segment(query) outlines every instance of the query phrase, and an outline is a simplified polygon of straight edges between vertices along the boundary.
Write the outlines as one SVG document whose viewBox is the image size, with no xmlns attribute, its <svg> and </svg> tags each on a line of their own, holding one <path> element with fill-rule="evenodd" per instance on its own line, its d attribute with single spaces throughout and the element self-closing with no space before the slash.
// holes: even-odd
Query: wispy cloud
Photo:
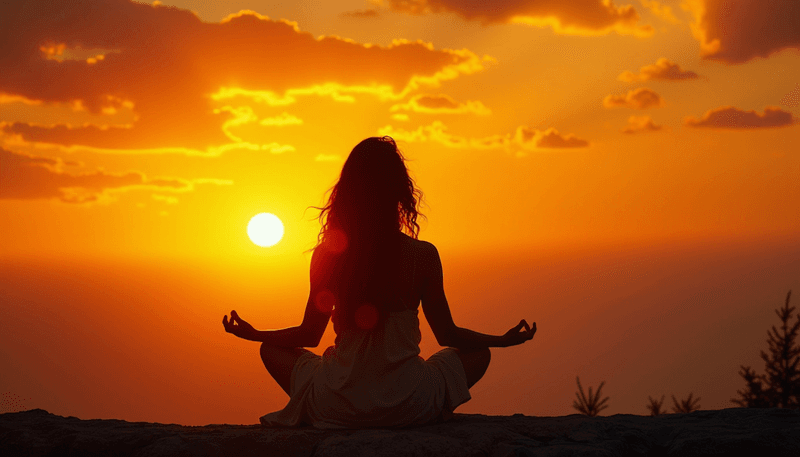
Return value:
<svg viewBox="0 0 800 457">
<path fill-rule="evenodd" d="M 410 142 L 435 142 L 451 148 L 468 149 L 493 149 L 504 148 L 519 153 L 544 149 L 583 148 L 589 146 L 589 142 L 570 134 L 561 134 L 555 128 L 550 128 L 543 131 L 524 126 L 518 127 L 514 133 L 504 135 L 500 134 L 479 138 L 468 137 L 449 133 L 446 125 L 440 121 L 434 121 L 431 125 L 420 126 L 413 130 L 399 129 L 391 126 L 387 126 L 379 130 L 379 135 L 389 135 L 398 140 Z"/>
<path fill-rule="evenodd" d="M 724 106 L 707 111 L 699 120 L 693 117 L 688 117 L 685 121 L 686 125 L 692 127 L 730 129 L 752 129 L 782 127 L 789 126 L 798 122 L 792 114 L 777 107 L 765 107 L 763 115 L 753 110 L 747 111 L 736 108 L 732 106 Z"/>
<path fill-rule="evenodd" d="M 303 94 L 348 98 L 355 92 L 401 100 L 411 91 L 482 70 L 483 60 L 468 50 L 435 49 L 433 45 L 419 41 L 397 40 L 387 46 L 363 44 L 334 36 L 317 37 L 302 31 L 293 21 L 273 20 L 248 10 L 232 15 L 219 23 L 204 23 L 190 11 L 129 1 L 73 0 L 32 0 L 0 3 L 0 17 L 13 17 L 0 32 L 4 49 L 0 56 L 0 91 L 5 99 L 42 104 L 77 103 L 96 114 L 121 104 L 132 107 L 136 118 L 131 126 L 103 128 L 87 126 L 7 124 L 6 131 L 22 135 L 26 141 L 110 149 L 122 149 L 218 152 L 234 141 L 223 126 L 242 121 L 240 111 L 220 109 L 212 95 L 227 87 L 250 93 L 266 93 L 275 95 L 268 101 L 288 102 Z M 106 49 L 103 58 L 58 60 L 50 57 L 80 50 Z M 241 147 L 265 146 L 243 139 Z"/>
<path fill-rule="evenodd" d="M 653 65 L 648 65 L 641 68 L 638 74 L 628 71 L 624 72 L 618 76 L 618 80 L 626 82 L 631 82 L 653 80 L 658 80 L 675 81 L 696 79 L 700 76 L 692 71 L 682 69 L 679 65 L 665 58 L 661 58 Z"/>
<path fill-rule="evenodd" d="M 341 13 L 341 17 L 345 17 L 359 19 L 370 19 L 379 17 L 380 13 L 377 9 L 373 8 L 366 9 L 349 11 Z"/>
<path fill-rule="evenodd" d="M 479 21 L 484 24 L 503 23 L 517 23 L 540 27 L 550 27 L 555 33 L 573 35 L 602 35 L 614 32 L 620 34 L 646 36 L 653 33 L 653 26 L 640 24 L 640 16 L 632 5 L 615 5 L 612 0 L 496 0 L 488 1 L 466 0 L 388 0 L 389 7 L 396 11 L 413 15 L 419 15 L 441 13 L 454 13 L 467 20 Z"/>
<path fill-rule="evenodd" d="M 0 147 L 0 199 L 57 199 L 66 203 L 84 203 L 96 201 L 107 191 L 137 188 L 147 188 L 173 190 L 191 190 L 191 182 L 176 178 L 147 178 L 141 173 L 133 171 L 122 173 L 110 173 L 100 170 L 87 173 L 72 173 L 62 170 L 66 164 L 60 160 L 15 153 Z"/>
<path fill-rule="evenodd" d="M 398 111 L 410 111 L 419 113 L 434 114 L 460 114 L 469 113 L 479 115 L 490 115 L 492 111 L 479 101 L 458 102 L 447 95 L 441 94 L 434 95 L 424 94 L 420 94 L 412 97 L 408 102 L 394 105 L 389 110 L 393 112 Z"/>
</svg>

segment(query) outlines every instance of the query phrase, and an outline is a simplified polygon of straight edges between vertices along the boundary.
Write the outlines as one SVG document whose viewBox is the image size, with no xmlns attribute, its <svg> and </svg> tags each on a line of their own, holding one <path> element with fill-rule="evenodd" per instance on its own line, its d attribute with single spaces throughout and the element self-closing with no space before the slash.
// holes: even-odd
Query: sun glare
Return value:
<svg viewBox="0 0 800 457">
<path fill-rule="evenodd" d="M 270 247 L 276 244 L 282 239 L 284 232 L 284 228 L 283 224 L 279 218 L 273 214 L 269 213 L 259 213 L 251 218 L 247 227 L 247 233 L 251 241 L 255 244 L 261 247 Z"/>
</svg>

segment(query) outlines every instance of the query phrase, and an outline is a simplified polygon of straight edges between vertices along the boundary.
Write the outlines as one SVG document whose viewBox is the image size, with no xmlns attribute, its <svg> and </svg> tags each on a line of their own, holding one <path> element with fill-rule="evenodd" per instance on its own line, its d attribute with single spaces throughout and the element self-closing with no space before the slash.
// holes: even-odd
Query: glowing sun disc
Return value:
<svg viewBox="0 0 800 457">
<path fill-rule="evenodd" d="M 261 247 L 269 247 L 275 245 L 282 239 L 284 232 L 284 227 L 280 219 L 272 213 L 259 213 L 251 218 L 247 227 L 247 233 L 251 241 L 255 244 Z"/>
</svg>

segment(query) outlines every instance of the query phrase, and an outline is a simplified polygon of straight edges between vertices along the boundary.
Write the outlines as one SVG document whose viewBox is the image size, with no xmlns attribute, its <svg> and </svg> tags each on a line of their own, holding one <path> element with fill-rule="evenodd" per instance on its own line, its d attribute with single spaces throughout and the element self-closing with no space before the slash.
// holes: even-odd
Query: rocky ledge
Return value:
<svg viewBox="0 0 800 457">
<path fill-rule="evenodd" d="M 783 409 L 751 409 L 737 408 L 653 417 L 626 415 L 591 418 L 579 415 L 559 417 L 501 416 L 458 414 L 447 423 L 409 429 L 321 430 L 310 428 L 268 428 L 257 425 L 227 425 L 187 426 L 114 420 L 85 420 L 54 415 L 40 409 L 0 415 L 0 456 L 100 455 L 131 456 L 423 456 L 493 456 L 652 456 L 747 455 L 800 456 L 800 411 Z"/>
</svg>

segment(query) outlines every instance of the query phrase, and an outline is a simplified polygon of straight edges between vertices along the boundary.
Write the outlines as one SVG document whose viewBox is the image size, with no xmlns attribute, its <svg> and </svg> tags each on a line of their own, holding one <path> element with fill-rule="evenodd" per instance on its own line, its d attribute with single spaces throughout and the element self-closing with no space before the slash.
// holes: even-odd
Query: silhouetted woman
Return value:
<svg viewBox="0 0 800 457">
<path fill-rule="evenodd" d="M 515 346 L 533 338 L 537 325 L 530 327 L 524 320 L 501 336 L 486 335 L 454 325 L 443 288 L 442 266 L 435 246 L 418 239 L 417 206 L 422 195 L 409 176 L 402 155 L 391 137 L 373 137 L 360 142 L 351 152 L 320 216 L 322 227 L 310 264 L 310 294 L 301 326 L 279 330 L 257 331 L 234 312 L 222 319 L 226 331 L 245 339 L 262 342 L 260 355 L 268 371 L 291 398 L 284 409 L 261 417 L 264 425 L 311 425 L 321 428 L 400 427 L 430 423 L 450 419 L 455 408 L 471 398 L 468 389 L 484 375 L 490 360 L 489 347 Z M 439 345 L 448 347 L 424 360 L 420 357 L 419 302 Z M 319 356 L 303 348 L 318 346 L 329 320 L 333 320 L 336 342 Z"/>
</svg>

